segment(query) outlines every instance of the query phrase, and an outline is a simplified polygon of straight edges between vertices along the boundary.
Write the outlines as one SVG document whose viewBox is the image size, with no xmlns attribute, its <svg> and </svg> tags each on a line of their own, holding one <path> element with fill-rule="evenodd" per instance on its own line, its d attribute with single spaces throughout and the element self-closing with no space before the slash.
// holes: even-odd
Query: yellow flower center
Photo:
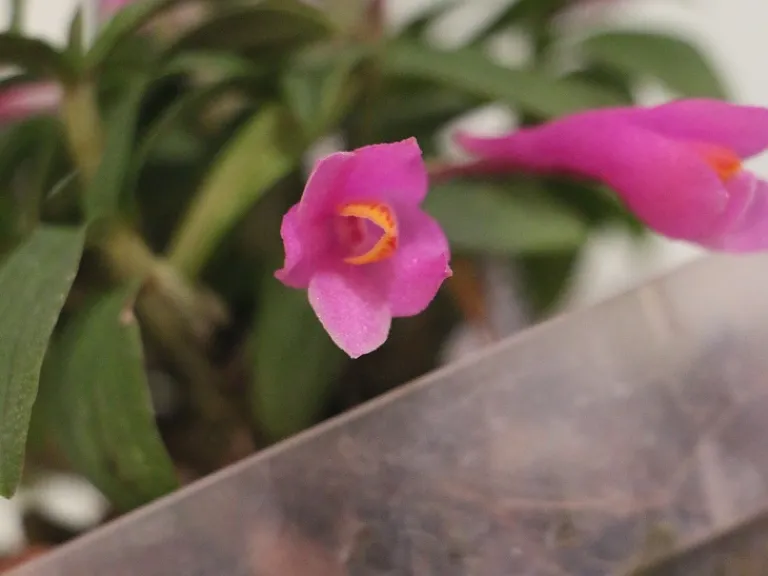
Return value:
<svg viewBox="0 0 768 576">
<path fill-rule="evenodd" d="M 355 265 L 362 265 L 381 261 L 391 257 L 397 249 L 398 241 L 398 226 L 394 212 L 390 206 L 379 202 L 369 201 L 362 201 L 343 205 L 338 210 L 339 215 L 349 220 L 345 232 L 347 241 L 354 247 L 364 246 L 369 235 L 366 224 L 371 223 L 381 230 L 381 233 L 372 245 L 359 254 L 354 253 L 344 258 L 344 262 Z"/>
</svg>

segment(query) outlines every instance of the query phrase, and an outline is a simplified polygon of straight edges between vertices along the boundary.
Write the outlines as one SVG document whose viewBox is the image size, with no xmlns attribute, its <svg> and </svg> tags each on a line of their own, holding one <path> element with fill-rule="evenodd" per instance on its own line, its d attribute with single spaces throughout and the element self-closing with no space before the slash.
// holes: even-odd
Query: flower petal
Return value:
<svg viewBox="0 0 768 576">
<path fill-rule="evenodd" d="M 508 136 L 497 138 L 458 137 L 460 144 L 470 152 L 488 160 L 507 163 L 511 168 L 521 168 L 541 172 L 570 172 L 602 181 L 614 189 L 632 211 L 650 227 L 667 236 L 684 239 L 698 239 L 710 235 L 727 203 L 727 192 L 715 173 L 692 147 L 628 123 L 613 113 L 603 115 L 594 113 L 573 116 L 538 127 L 520 130 Z"/>
<path fill-rule="evenodd" d="M 725 222 L 725 229 L 714 237 L 700 243 L 709 248 L 730 252 L 747 252 L 768 249 L 768 182 L 757 179 L 752 173 L 744 172 L 742 178 L 734 180 L 728 187 L 736 206 L 729 212 L 730 220 Z"/>
<path fill-rule="evenodd" d="M 424 310 L 435 297 L 444 280 L 452 275 L 449 264 L 450 252 L 448 242 L 438 223 L 430 216 L 416 207 L 401 208 L 398 213 L 401 229 L 400 245 L 389 263 L 392 279 L 389 294 L 390 309 L 394 317 L 406 317 L 418 314 Z"/>
<path fill-rule="evenodd" d="M 285 260 L 283 268 L 275 272 L 275 277 L 288 286 L 295 288 L 307 288 L 314 271 L 326 261 L 325 252 L 328 241 L 322 233 L 322 228 L 304 219 L 299 211 L 300 205 L 296 204 L 284 215 L 281 227 L 281 236 L 283 241 L 285 253 Z"/>
<path fill-rule="evenodd" d="M 637 108 L 632 114 L 633 121 L 646 128 L 672 138 L 704 141 L 731 149 L 743 158 L 752 156 L 768 148 L 768 109 L 754 106 L 740 106 L 723 101 L 708 99 L 690 99 L 676 101 L 652 108 Z"/>
<path fill-rule="evenodd" d="M 350 164 L 350 171 L 347 175 L 343 191 L 343 202 L 353 202 L 361 200 L 374 200 L 402 205 L 419 205 L 426 196 L 428 188 L 428 177 L 420 148 L 415 137 L 398 142 L 365 146 L 354 151 L 354 160 Z"/>
<path fill-rule="evenodd" d="M 309 284 L 309 301 L 320 321 L 334 342 L 351 357 L 355 358 L 379 348 L 385 341 L 388 335 L 392 318 L 386 298 L 386 283 L 382 284 L 376 274 L 370 274 L 370 267 L 342 266 L 318 271 L 312 278 Z"/>
<path fill-rule="evenodd" d="M 0 93 L 0 121 L 4 122 L 17 120 L 35 114 L 49 113 L 57 110 L 63 97 L 63 89 L 56 82 L 38 82 L 8 88 Z"/>
<path fill-rule="evenodd" d="M 306 183 L 300 203 L 302 216 L 308 218 L 317 219 L 330 216 L 334 214 L 340 201 L 340 197 L 349 169 L 349 164 L 354 158 L 354 152 L 337 152 L 323 158 L 316 163 Z"/>
</svg>

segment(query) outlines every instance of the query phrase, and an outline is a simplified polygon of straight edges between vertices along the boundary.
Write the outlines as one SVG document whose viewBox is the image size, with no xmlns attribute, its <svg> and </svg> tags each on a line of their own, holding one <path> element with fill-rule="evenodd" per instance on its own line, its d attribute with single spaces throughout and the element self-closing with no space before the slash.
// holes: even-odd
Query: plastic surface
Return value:
<svg viewBox="0 0 768 576">
<path fill-rule="evenodd" d="M 111 575 L 258 576 L 427 575 L 529 576 L 635 574 L 646 576 L 768 575 L 768 285 L 768 256 L 709 258 L 605 304 L 551 321 L 258 455 L 12 572 L 15 576 Z"/>
</svg>

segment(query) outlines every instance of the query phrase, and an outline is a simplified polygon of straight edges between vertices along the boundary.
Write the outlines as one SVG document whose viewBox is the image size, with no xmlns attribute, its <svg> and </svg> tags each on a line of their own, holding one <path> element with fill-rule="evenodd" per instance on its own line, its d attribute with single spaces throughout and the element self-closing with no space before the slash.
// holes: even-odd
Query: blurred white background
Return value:
<svg viewBox="0 0 768 576">
<path fill-rule="evenodd" d="M 573 37 L 606 27 L 643 27 L 672 30 L 697 42 L 720 69 L 736 102 L 768 106 L 768 77 L 764 63 L 768 42 L 765 28 L 768 23 L 768 2 L 764 0 L 591 0 L 588 7 L 575 12 L 563 21 L 564 32 Z M 596 302 L 673 268 L 701 255 L 700 251 L 690 246 L 653 237 L 642 243 L 629 239 L 621 232 L 606 230 L 594 236 L 580 264 L 567 306 L 581 306 Z M 22 535 L 18 511 L 20 506 L 44 506 L 76 527 L 86 525 L 96 520 L 102 513 L 103 501 L 89 486 L 73 478 L 59 476 L 49 479 L 35 489 L 21 493 L 12 503 L 0 499 L 0 554 L 20 547 Z M 25 26 L 28 33 L 43 37 L 57 43 L 63 43 L 68 22 L 78 0 L 27 0 L 28 5 Z M 436 42 L 446 46 L 457 45 L 469 29 L 495 13 L 506 4 L 506 0 L 471 0 L 469 7 L 447 15 L 431 33 Z M 439 0 L 387 0 L 391 22 L 396 27 Z M 492 109 L 471 119 L 477 130 L 498 130 L 502 122 L 507 128 L 511 119 Z M 526 47 L 513 37 L 500 45 L 500 52 L 510 59 L 524 59 Z M 666 96 L 654 86 L 643 86 L 642 92 L 647 103 L 657 102 Z M 768 177 L 768 158 L 761 158 L 751 165 Z M 10 0 L 0 7 L 0 25 L 7 26 Z M 88 24 L 93 25 L 93 10 L 88 13 Z"/>
</svg>

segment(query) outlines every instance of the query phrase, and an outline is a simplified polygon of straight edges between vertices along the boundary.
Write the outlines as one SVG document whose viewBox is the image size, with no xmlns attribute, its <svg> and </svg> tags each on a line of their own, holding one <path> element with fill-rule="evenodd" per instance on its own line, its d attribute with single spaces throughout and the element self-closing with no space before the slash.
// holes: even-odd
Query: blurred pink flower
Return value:
<svg viewBox="0 0 768 576">
<path fill-rule="evenodd" d="M 753 156 L 768 148 L 768 109 L 735 105 L 715 100 L 682 100 L 651 108 L 634 107 L 602 109 L 568 116 L 537 127 L 522 129 L 503 137 L 481 138 L 460 133 L 456 141 L 469 152 L 482 159 L 477 165 L 482 170 L 527 170 L 541 173 L 564 172 L 596 179 L 612 187 L 630 209 L 651 228 L 669 237 L 691 241 L 712 249 L 740 252 L 768 249 L 768 184 L 743 167 L 742 160 Z M 455 172 L 472 173 L 471 166 Z"/>
<path fill-rule="evenodd" d="M 125 6 L 134 2 L 136 0 L 100 0 L 99 5 L 99 13 L 102 18 L 109 16 L 116 12 Z"/>
<path fill-rule="evenodd" d="M 38 82 L 34 83 L 16 85 L 0 91 L 0 124 L 21 119 L 32 115 L 53 112 L 59 108 L 63 95 L 63 90 L 59 84 L 52 82 Z"/>
<path fill-rule="evenodd" d="M 420 208 L 428 189 L 427 176 L 420 149 L 414 138 L 395 143 L 372 145 L 349 152 L 334 153 L 318 162 L 309 178 L 300 202 L 292 207 L 283 219 L 281 231 L 285 249 L 285 266 L 275 274 L 278 279 L 292 288 L 307 288 L 311 306 L 334 342 L 350 356 L 356 358 L 381 346 L 388 336 L 392 317 L 413 316 L 423 311 L 435 296 L 443 281 L 451 275 L 449 245 L 439 225 Z"/>
</svg>

